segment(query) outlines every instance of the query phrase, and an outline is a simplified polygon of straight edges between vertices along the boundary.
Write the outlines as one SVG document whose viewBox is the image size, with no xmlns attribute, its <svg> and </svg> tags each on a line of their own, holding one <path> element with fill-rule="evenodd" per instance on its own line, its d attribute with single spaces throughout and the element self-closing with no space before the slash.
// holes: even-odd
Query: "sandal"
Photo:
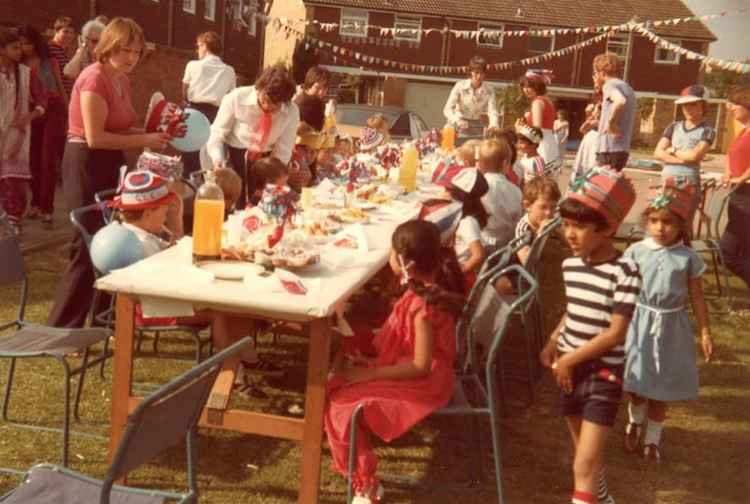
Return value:
<svg viewBox="0 0 750 504">
<path fill-rule="evenodd" d="M 265 376 L 278 377 L 283 376 L 284 372 L 282 368 L 258 356 L 258 360 L 254 362 L 243 360 L 241 362 L 245 373 Z"/>
<path fill-rule="evenodd" d="M 626 426 L 625 430 L 624 447 L 625 451 L 629 453 L 634 453 L 638 451 L 639 444 L 643 429 L 642 424 L 638 424 L 633 422 L 629 422 Z"/>
<path fill-rule="evenodd" d="M 648 444 L 644 446 L 643 453 L 643 457 L 645 460 L 652 461 L 657 463 L 661 463 L 661 456 L 659 446 L 655 444 Z"/>
</svg>

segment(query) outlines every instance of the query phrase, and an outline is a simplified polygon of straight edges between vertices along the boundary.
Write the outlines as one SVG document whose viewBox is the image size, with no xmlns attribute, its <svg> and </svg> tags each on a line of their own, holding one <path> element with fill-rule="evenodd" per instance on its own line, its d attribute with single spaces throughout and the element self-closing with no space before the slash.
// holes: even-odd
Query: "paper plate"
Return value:
<svg viewBox="0 0 750 504">
<path fill-rule="evenodd" d="M 236 261 L 207 261 L 196 264 L 196 266 L 203 270 L 208 271 L 214 274 L 215 278 L 225 280 L 243 280 L 247 274 L 257 274 L 264 271 L 263 267 L 253 263 Z"/>
<path fill-rule="evenodd" d="M 183 137 L 176 137 L 170 143 L 176 149 L 183 152 L 195 152 L 200 150 L 207 142 L 209 138 L 211 125 L 207 117 L 201 112 L 195 109 L 187 107 L 184 112 L 189 115 L 185 121 L 187 128 L 187 134 Z"/>
</svg>

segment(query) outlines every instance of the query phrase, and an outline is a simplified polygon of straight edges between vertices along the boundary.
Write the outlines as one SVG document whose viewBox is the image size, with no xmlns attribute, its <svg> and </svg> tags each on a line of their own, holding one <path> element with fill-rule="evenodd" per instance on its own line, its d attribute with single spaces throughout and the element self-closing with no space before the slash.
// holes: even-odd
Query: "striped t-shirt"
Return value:
<svg viewBox="0 0 750 504">
<path fill-rule="evenodd" d="M 570 353 L 582 346 L 608 328 L 613 314 L 619 314 L 625 317 L 632 317 L 641 288 L 641 280 L 638 268 L 635 262 L 620 255 L 606 262 L 594 264 L 585 262 L 579 257 L 569 258 L 563 261 L 562 269 L 567 301 L 565 325 L 558 340 L 557 350 L 562 353 Z M 624 363 L 624 345 L 620 344 L 612 348 L 606 353 L 599 357 L 599 362 L 608 365 L 620 365 Z"/>
<path fill-rule="evenodd" d="M 529 220 L 529 215 L 527 211 L 519 220 L 516 226 L 515 231 L 515 238 L 517 239 L 521 237 L 530 232 L 532 236 L 532 243 L 535 238 L 536 232 L 532 227 Z"/>
<path fill-rule="evenodd" d="M 68 56 L 64 48 L 54 42 L 50 42 L 49 45 L 50 56 L 57 61 L 60 69 L 63 87 L 69 98 L 75 81 L 63 75 L 63 69 L 72 58 Z"/>
</svg>

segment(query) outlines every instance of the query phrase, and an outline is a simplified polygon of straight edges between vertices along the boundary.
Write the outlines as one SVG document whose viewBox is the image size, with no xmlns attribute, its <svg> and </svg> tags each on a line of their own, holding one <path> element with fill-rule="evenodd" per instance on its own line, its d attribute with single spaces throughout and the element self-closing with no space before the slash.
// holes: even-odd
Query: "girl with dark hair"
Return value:
<svg viewBox="0 0 750 504">
<path fill-rule="evenodd" d="M 351 416 L 360 403 L 364 408 L 356 449 L 356 469 L 351 482 L 357 495 L 354 502 L 361 504 L 377 502 L 382 499 L 383 489 L 376 476 L 377 460 L 369 439 L 370 432 L 388 442 L 403 435 L 429 414 L 447 404 L 453 390 L 455 349 L 454 331 L 456 319 L 465 303 L 461 274 L 452 250 L 441 246 L 439 229 L 432 223 L 420 219 L 400 224 L 392 236 L 390 267 L 407 287 L 388 319 L 372 342 L 377 353 L 374 359 L 334 370 L 335 374 L 329 382 L 324 423 L 333 459 L 334 470 L 347 476 Z"/>
<path fill-rule="evenodd" d="M 552 74 L 549 70 L 528 70 L 520 80 L 520 85 L 524 94 L 531 102 L 530 108 L 519 122 L 542 130 L 543 138 L 539 148 L 539 153 L 549 167 L 562 167 L 562 160 L 559 145 L 554 133 L 554 126 L 556 115 L 555 107 L 551 100 L 546 96 L 547 86 L 551 84 Z"/>
<path fill-rule="evenodd" d="M 61 71 L 57 60 L 50 56 L 49 47 L 39 32 L 33 26 L 25 25 L 18 28 L 23 54 L 22 62 L 31 68 L 33 73 L 37 76 L 47 97 L 46 113 L 41 117 L 33 121 L 31 128 L 31 145 L 30 160 L 32 199 L 29 217 L 42 217 L 42 222 L 46 225 L 51 225 L 54 206 L 57 164 L 62 155 L 59 148 L 62 143 L 58 140 L 66 134 L 66 117 L 65 104 L 68 99 L 63 85 Z"/>
<path fill-rule="evenodd" d="M 452 89 L 443 111 L 447 124 L 453 126 L 458 134 L 465 138 L 470 136 L 479 138 L 483 137 L 483 127 L 498 127 L 499 117 L 494 86 L 486 82 L 487 66 L 486 60 L 480 56 L 473 56 L 469 64 L 469 78 L 457 82 Z"/>
<path fill-rule="evenodd" d="M 28 186 L 31 175 L 29 159 L 30 151 L 30 124 L 45 113 L 46 98 L 38 82 L 29 67 L 20 63 L 22 55 L 20 39 L 16 31 L 0 28 L 0 206 L 7 213 L 10 225 L 14 232 L 20 233 L 21 221 L 28 209 Z"/>
</svg>

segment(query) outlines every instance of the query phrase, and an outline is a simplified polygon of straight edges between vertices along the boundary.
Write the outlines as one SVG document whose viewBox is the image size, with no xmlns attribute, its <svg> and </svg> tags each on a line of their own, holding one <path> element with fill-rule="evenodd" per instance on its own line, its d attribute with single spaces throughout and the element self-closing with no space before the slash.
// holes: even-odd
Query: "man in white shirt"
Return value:
<svg viewBox="0 0 750 504">
<path fill-rule="evenodd" d="M 482 136 L 484 126 L 498 127 L 498 112 L 494 85 L 485 82 L 487 67 L 485 59 L 479 56 L 474 56 L 470 61 L 469 66 L 470 78 L 458 81 L 452 89 L 443 111 L 448 124 L 452 125 L 460 136 Z M 487 125 L 482 120 L 483 116 L 487 116 Z"/>
<path fill-rule="evenodd" d="M 190 61 L 186 66 L 182 84 L 182 94 L 183 100 L 190 107 L 202 112 L 210 122 L 214 121 L 220 104 L 223 98 L 236 87 L 236 75 L 234 69 L 223 62 L 218 55 L 221 51 L 221 41 L 219 35 L 214 32 L 206 32 L 199 35 L 196 40 L 197 60 Z M 183 154 L 186 176 L 201 169 L 200 156 L 199 152 Z"/>
<path fill-rule="evenodd" d="M 296 85 L 289 71 L 281 65 L 266 68 L 254 85 L 236 88 L 224 98 L 211 128 L 211 132 L 207 145 L 207 152 L 214 166 L 219 167 L 225 163 L 227 156 L 225 149 L 234 168 L 243 180 L 243 191 L 238 202 L 240 209 L 249 201 L 255 202 L 256 194 L 260 188 L 256 187 L 256 178 L 252 168 L 253 162 L 261 157 L 269 155 L 275 157 L 285 164 L 289 164 L 294 146 L 299 118 L 298 106 L 291 101 L 295 93 Z"/>
</svg>

